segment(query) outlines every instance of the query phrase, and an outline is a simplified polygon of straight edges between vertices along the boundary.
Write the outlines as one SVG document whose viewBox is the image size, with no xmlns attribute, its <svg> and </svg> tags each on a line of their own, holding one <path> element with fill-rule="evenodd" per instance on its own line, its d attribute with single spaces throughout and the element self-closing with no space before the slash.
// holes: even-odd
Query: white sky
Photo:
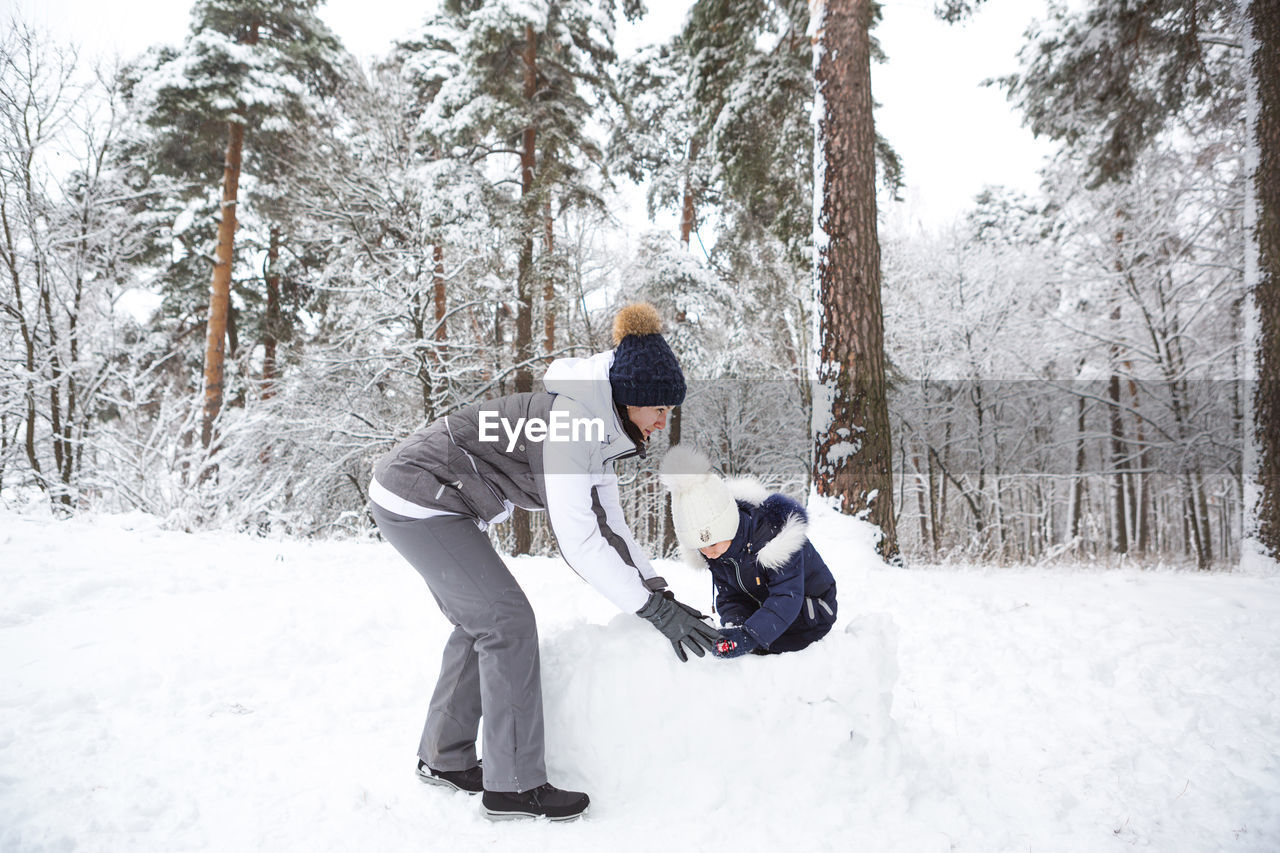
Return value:
<svg viewBox="0 0 1280 853">
<path fill-rule="evenodd" d="M 1038 184 L 1036 173 L 1051 146 L 1031 136 L 998 89 L 981 87 L 981 80 L 1014 71 L 1023 32 L 1034 16 L 1043 16 L 1044 0 L 989 0 L 972 22 L 949 27 L 932 15 L 933 0 L 886 0 L 883 22 L 876 32 L 890 61 L 873 67 L 873 95 L 881 106 L 877 112 L 878 128 L 903 157 L 906 181 L 905 202 L 886 212 L 891 227 L 941 226 L 953 219 L 986 184 L 1001 184 L 1031 192 Z M 90 54 L 118 53 L 127 58 L 156 43 L 178 44 L 187 32 L 190 3 L 179 0 L 0 0 L 0 27 L 15 8 L 56 35 L 76 41 Z M 416 25 L 434 4 L 428 0 L 329 0 L 320 13 L 351 50 L 363 58 L 382 53 L 394 39 Z M 689 0 L 648 0 L 649 14 L 638 28 L 621 28 L 618 50 L 624 56 L 640 43 L 664 39 L 681 25 Z"/>
</svg>

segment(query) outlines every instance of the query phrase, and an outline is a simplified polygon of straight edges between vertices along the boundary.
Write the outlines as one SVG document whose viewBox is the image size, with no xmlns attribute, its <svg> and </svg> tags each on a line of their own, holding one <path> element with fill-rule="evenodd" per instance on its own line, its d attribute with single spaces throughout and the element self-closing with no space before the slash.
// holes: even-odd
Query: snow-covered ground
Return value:
<svg viewBox="0 0 1280 853">
<path fill-rule="evenodd" d="M 167 533 L 143 515 L 59 521 L 0 512 L 0 850 L 273 851 L 770 851 L 1276 851 L 1280 835 L 1280 578 L 1177 572 L 888 568 L 875 562 L 863 528 L 842 518 L 817 517 L 814 540 L 839 577 L 840 620 L 831 636 L 805 653 L 678 663 L 660 635 L 634 616 L 621 615 L 556 559 L 515 559 L 511 564 L 533 601 L 541 627 L 551 780 L 593 794 L 591 814 L 573 825 L 487 823 L 474 800 L 417 782 L 414 752 L 447 627 L 419 578 L 387 544 L 273 541 L 235 535 Z M 707 579 L 673 561 L 661 568 L 683 599 L 707 607 Z"/>
</svg>

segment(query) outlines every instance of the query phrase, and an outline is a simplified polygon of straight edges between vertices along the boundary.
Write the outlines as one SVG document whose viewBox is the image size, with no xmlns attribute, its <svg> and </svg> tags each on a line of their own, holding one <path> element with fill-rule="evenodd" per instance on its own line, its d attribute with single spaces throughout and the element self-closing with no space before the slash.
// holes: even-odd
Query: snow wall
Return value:
<svg viewBox="0 0 1280 853">
<path fill-rule="evenodd" d="M 620 616 L 607 626 L 579 624 L 543 640 L 543 673 L 550 778 L 590 791 L 600 811 L 635 809 L 677 823 L 717 814 L 741 817 L 761 808 L 771 821 L 790 800 L 811 813 L 813 803 L 832 797 L 853 798 L 896 773 L 900 747 L 891 712 L 897 674 L 895 625 L 889 616 L 871 615 L 849 623 L 839 622 L 826 638 L 801 652 L 767 656 L 749 655 L 730 660 L 692 657 L 682 664 L 666 643 L 652 643 L 652 627 L 629 616 Z M 829 809 L 832 832 L 847 825 L 847 814 Z M 835 779 L 845 790 L 831 790 Z"/>
</svg>

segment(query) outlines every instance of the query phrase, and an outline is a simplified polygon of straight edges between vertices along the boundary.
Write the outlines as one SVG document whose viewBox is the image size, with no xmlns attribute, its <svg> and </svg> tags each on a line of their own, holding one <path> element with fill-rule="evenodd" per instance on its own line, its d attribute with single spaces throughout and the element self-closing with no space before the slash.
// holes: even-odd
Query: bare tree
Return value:
<svg viewBox="0 0 1280 853">
<path fill-rule="evenodd" d="M 88 436 L 101 417 L 104 391 L 116 366 L 95 339 L 113 324 L 112 306 L 117 286 L 136 244 L 136 230 L 124 221 L 132 198 L 114 165 L 121 121 L 113 76 L 94 78 L 80 69 L 74 49 L 54 44 L 25 23 L 14 20 L 0 43 L 0 335 L 4 354 L 0 366 L 0 471 L 20 445 L 24 471 L 58 508 L 71 509 L 79 497 Z"/>
</svg>

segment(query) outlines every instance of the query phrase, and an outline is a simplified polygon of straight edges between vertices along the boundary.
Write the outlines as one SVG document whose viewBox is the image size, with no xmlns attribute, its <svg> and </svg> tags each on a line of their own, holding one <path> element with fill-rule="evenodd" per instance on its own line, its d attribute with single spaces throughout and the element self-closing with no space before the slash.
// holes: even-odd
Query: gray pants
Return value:
<svg viewBox="0 0 1280 853">
<path fill-rule="evenodd" d="M 439 516 L 415 520 L 391 513 L 372 503 L 372 514 L 382 534 L 423 577 L 441 610 L 455 627 L 445 646 L 439 678 L 430 705 L 419 748 L 419 758 L 436 770 L 461 770 L 476 766 L 476 736 L 483 717 L 483 777 L 486 790 L 524 792 L 547 782 L 544 755 L 544 728 L 538 641 L 534 615 L 528 599 L 487 538 L 469 517 Z"/>
</svg>

